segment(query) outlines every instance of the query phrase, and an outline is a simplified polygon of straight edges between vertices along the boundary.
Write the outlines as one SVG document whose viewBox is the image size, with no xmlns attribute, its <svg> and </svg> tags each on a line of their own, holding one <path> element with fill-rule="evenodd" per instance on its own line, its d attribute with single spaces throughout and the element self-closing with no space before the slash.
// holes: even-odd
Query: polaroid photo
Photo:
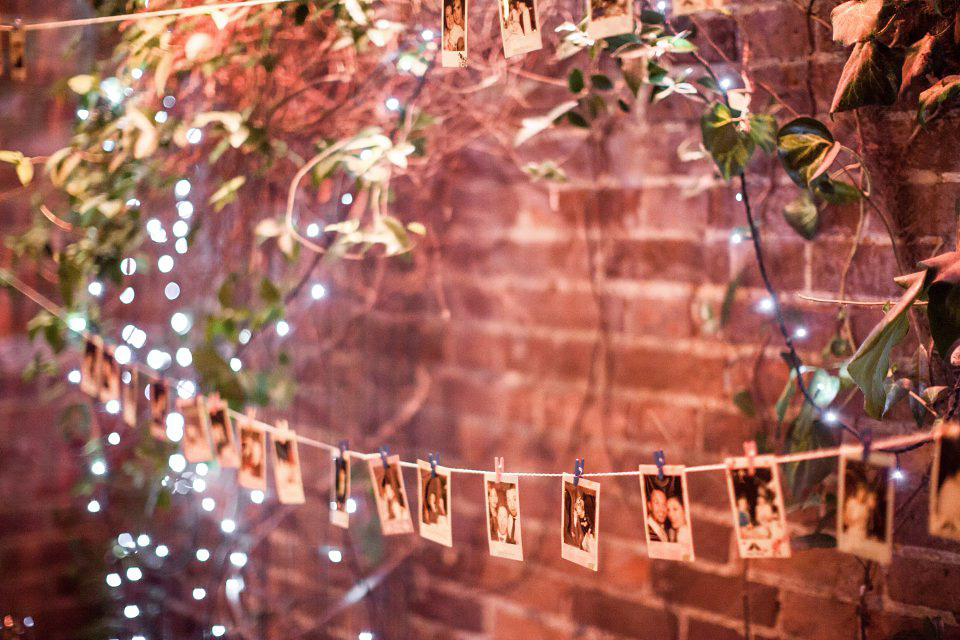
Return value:
<svg viewBox="0 0 960 640">
<path fill-rule="evenodd" d="M 562 479 L 562 490 L 561 503 L 562 511 L 561 552 L 562 558 L 583 566 L 594 571 L 598 571 L 598 541 L 600 484 L 581 477 L 576 484 L 574 475 L 564 473 Z"/>
<path fill-rule="evenodd" d="M 251 420 L 242 420 L 238 426 L 238 431 L 240 443 L 240 464 L 238 476 L 239 486 L 252 490 L 266 491 L 267 481 L 266 477 L 267 455 L 265 430 Z"/>
<path fill-rule="evenodd" d="M 520 515 L 519 510 L 519 477 L 512 474 L 501 474 L 498 481 L 497 474 L 492 472 L 484 474 L 486 517 L 490 556 L 523 561 L 523 556 Z"/>
<path fill-rule="evenodd" d="M 151 382 L 149 386 L 150 402 L 150 432 L 153 437 L 160 440 L 168 440 L 166 433 L 166 420 L 169 410 L 169 392 L 168 383 L 164 380 L 158 379 Z"/>
<path fill-rule="evenodd" d="M 121 394 L 120 390 L 121 386 L 119 365 L 116 360 L 113 347 L 105 347 L 101 350 L 100 365 L 98 375 L 100 380 L 99 387 L 99 400 L 104 403 L 114 401 L 119 404 L 121 398 Z"/>
<path fill-rule="evenodd" d="M 121 399 L 123 419 L 126 424 L 131 428 L 135 428 L 137 424 L 138 413 L 139 387 L 139 371 L 133 367 L 123 367 L 121 375 Z"/>
<path fill-rule="evenodd" d="M 349 517 L 348 504 L 350 493 L 351 459 L 349 451 L 345 451 L 341 456 L 335 456 L 332 460 L 332 489 L 330 519 L 333 525 L 343 528 L 349 528 Z"/>
<path fill-rule="evenodd" d="M 209 422 L 215 455 L 221 468 L 237 468 L 239 464 L 239 458 L 236 448 L 234 434 L 226 403 L 221 398 L 208 398 Z"/>
<path fill-rule="evenodd" d="M 80 390 L 94 398 L 98 398 L 100 386 L 99 370 L 103 345 L 102 340 L 97 336 L 91 335 L 85 340 L 84 351 L 81 366 L 81 373 Z"/>
<path fill-rule="evenodd" d="M 663 477 L 661 481 L 658 467 L 654 465 L 640 465 L 639 470 L 648 557 L 668 560 L 691 561 L 695 560 L 685 466 L 681 465 L 663 465 Z"/>
<path fill-rule="evenodd" d="M 27 76 L 27 71 L 25 59 L 26 39 L 25 31 L 21 28 L 15 28 L 10 33 L 10 51 L 11 79 L 18 81 L 25 81 Z"/>
<path fill-rule="evenodd" d="M 305 500 L 297 442 L 295 433 L 287 428 L 283 428 L 281 433 L 275 433 L 272 438 L 273 465 L 278 499 L 281 504 L 303 504 Z"/>
<path fill-rule="evenodd" d="M 420 536 L 448 547 L 452 547 L 451 491 L 450 474 L 448 469 L 439 465 L 435 466 L 435 475 L 430 463 L 422 460 L 418 460 L 418 494 L 420 502 L 419 509 L 419 526 Z"/>
<path fill-rule="evenodd" d="M 892 558 L 894 488 L 891 473 L 895 460 L 893 454 L 871 453 L 865 463 L 860 453 L 841 455 L 840 460 L 838 498 L 837 547 L 840 551 L 854 554 L 887 565 Z"/>
<path fill-rule="evenodd" d="M 587 0 L 588 21 L 587 35 L 594 40 L 633 32 L 634 27 L 634 21 L 632 13 L 632 0 Z"/>
<path fill-rule="evenodd" d="M 686 15 L 709 11 L 719 11 L 723 9 L 724 5 L 724 0 L 674 0 L 672 10 L 674 16 Z"/>
<path fill-rule="evenodd" d="M 500 25 L 505 57 L 510 57 L 531 52 L 542 48 L 541 29 L 539 16 L 535 0 L 497 0 L 499 11 Z"/>
<path fill-rule="evenodd" d="M 467 67 L 468 43 L 467 0 L 443 0 L 442 7 L 443 12 L 442 19 L 441 62 L 443 67 Z"/>
<path fill-rule="evenodd" d="M 394 455 L 387 458 L 386 468 L 380 458 L 370 458 L 368 462 L 383 535 L 392 535 L 413 533 L 413 525 L 398 456 Z"/>
<path fill-rule="evenodd" d="M 780 483 L 776 457 L 767 455 L 752 458 L 740 457 L 727 459 L 727 483 L 739 551 L 741 558 L 788 558 L 791 553 L 782 489 Z"/>
<path fill-rule="evenodd" d="M 932 489 L 930 495 L 930 534 L 960 541 L 960 423 L 946 423 L 939 426 L 935 442 L 934 463 L 931 477 L 932 481 Z"/>
<path fill-rule="evenodd" d="M 210 439 L 209 416 L 203 396 L 198 395 L 189 399 L 177 398 L 176 403 L 177 409 L 184 419 L 183 451 L 185 459 L 190 463 L 209 462 L 213 457 L 213 450 Z"/>
</svg>

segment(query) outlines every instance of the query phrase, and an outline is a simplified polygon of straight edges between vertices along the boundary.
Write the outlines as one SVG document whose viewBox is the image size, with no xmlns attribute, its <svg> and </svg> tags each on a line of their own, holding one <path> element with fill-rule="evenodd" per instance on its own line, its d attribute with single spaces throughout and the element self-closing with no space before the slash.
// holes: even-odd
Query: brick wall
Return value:
<svg viewBox="0 0 960 640">
<path fill-rule="evenodd" d="M 530 160 L 571 153 L 569 183 L 551 188 L 530 184 L 515 170 L 477 149 L 448 159 L 448 169 L 426 194 L 401 184 L 400 214 L 426 220 L 436 234 L 411 261 L 390 261 L 372 311 L 357 315 L 376 276 L 376 265 L 334 265 L 323 271 L 331 298 L 294 311 L 298 397 L 287 417 L 307 434 L 372 450 L 384 442 L 407 460 L 439 450 L 445 465 L 489 468 L 495 455 L 505 456 L 507 469 L 557 471 L 584 455 L 588 470 L 630 469 L 663 447 L 669 462 L 696 464 L 734 453 L 761 425 L 740 415 L 730 400 L 758 372 L 756 393 L 767 414 L 785 380 L 776 331 L 754 305 L 763 295 L 749 244 L 730 244 L 730 230 L 745 223 L 735 189 L 712 179 L 709 163 L 681 163 L 673 150 L 697 131 L 697 109 L 675 101 L 643 107 L 593 137 L 563 129 L 529 146 Z M 325 505 L 329 470 L 324 454 L 303 449 L 308 507 L 250 507 L 250 522 L 280 520 L 252 555 L 249 583 L 266 585 L 251 598 L 266 609 L 253 636 L 353 638 L 365 628 L 384 638 L 580 638 L 719 639 L 742 637 L 745 593 L 755 638 L 855 638 L 862 566 L 856 558 L 825 549 L 798 553 L 791 560 L 742 562 L 736 555 L 722 474 L 701 472 L 690 477 L 696 562 L 689 565 L 646 559 L 637 479 L 603 479 L 600 570 L 595 574 L 560 559 L 557 482 L 534 478 L 521 482 L 525 563 L 491 558 L 486 554 L 481 483 L 476 477 L 454 476 L 454 548 L 446 549 L 415 537 L 380 539 L 364 471 L 354 477 L 359 508 L 349 532 L 328 525 Z M 26 354 L 20 329 L 31 309 L 5 296 L 3 355 L 3 442 L 16 443 L 15 462 L 3 466 L 0 537 L 0 602 L 69 628 L 65 612 L 77 605 L 54 597 L 61 549 L 78 533 L 60 528 L 51 514 L 69 503 L 70 451 L 60 445 L 49 415 L 36 408 L 41 388 L 14 382 Z M 940 120 L 905 150 L 912 123 L 907 111 L 864 109 L 863 138 L 884 208 L 893 213 L 905 254 L 914 259 L 955 243 L 954 203 L 959 195 L 957 117 Z M 820 349 L 835 329 L 835 308 L 801 301 L 795 293 L 834 297 L 858 219 L 857 207 L 831 208 L 816 242 L 804 242 L 784 224 L 778 211 L 796 192 L 771 160 L 759 159 L 751 170 L 750 193 L 759 211 L 771 275 L 790 311 L 811 331 L 800 347 L 805 360 L 818 363 Z M 898 513 L 894 563 L 876 574 L 867 599 L 870 638 L 888 638 L 900 630 L 921 629 L 925 615 L 942 619 L 946 638 L 960 638 L 960 547 L 926 535 L 926 489 Z M 846 55 L 816 28 L 816 51 L 808 58 L 805 20 L 791 2 L 738 3 L 732 20 L 715 18 L 706 26 L 729 55 L 737 56 L 749 31 L 752 72 L 803 113 L 811 109 L 805 74 L 812 68 L 815 107 L 823 117 Z M 847 297 L 869 299 L 897 296 L 890 241 L 876 217 L 870 215 L 848 279 Z M 21 107 L 3 111 L 1 144 L 44 151 L 56 144 L 22 133 L 23 113 L 43 124 L 63 121 L 64 109 L 28 111 L 22 102 L 40 89 L 3 94 Z M 728 282 L 743 269 L 746 273 L 726 328 L 709 333 L 701 320 L 705 305 L 718 311 Z M 929 446 L 903 457 L 907 480 L 898 487 L 898 502 L 911 497 L 931 457 Z M 860 341 L 881 315 L 870 309 L 852 312 L 853 332 Z M 854 399 L 842 412 L 849 424 L 870 425 Z M 840 136 L 853 141 L 854 120 L 844 114 L 832 123 Z M 790 515 L 797 531 L 808 530 L 817 515 L 809 510 Z M 906 421 L 872 425 L 885 433 L 906 429 Z M 343 563 L 328 561 L 328 548 L 343 549 Z M 818 2 L 818 13 L 827 19 L 833 3 Z"/>
</svg>

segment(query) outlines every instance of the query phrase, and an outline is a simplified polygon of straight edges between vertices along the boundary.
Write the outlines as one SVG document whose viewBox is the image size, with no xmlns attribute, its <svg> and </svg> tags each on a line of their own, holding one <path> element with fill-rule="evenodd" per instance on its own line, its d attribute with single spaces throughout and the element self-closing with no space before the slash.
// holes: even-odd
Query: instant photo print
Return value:
<svg viewBox="0 0 960 640">
<path fill-rule="evenodd" d="M 520 509 L 519 481 L 518 476 L 510 474 L 485 473 L 484 479 L 486 522 L 490 556 L 523 561 Z"/>
<path fill-rule="evenodd" d="M 837 519 L 837 549 L 887 565 L 892 558 L 893 514 L 894 490 L 891 473 L 894 463 L 894 455 L 882 453 L 871 453 L 865 461 L 862 454 L 843 454 L 840 459 Z"/>
<path fill-rule="evenodd" d="M 935 443 L 934 462 L 931 479 L 930 508 L 929 506 L 930 520 L 929 528 L 932 535 L 956 540 L 960 540 L 960 423 L 953 422 L 939 425 Z"/>
<path fill-rule="evenodd" d="M 348 502 L 350 495 L 351 467 L 351 459 L 349 451 L 343 450 L 339 456 L 332 457 L 332 468 L 333 476 L 331 485 L 332 489 L 330 518 L 333 525 L 343 528 L 347 528 L 349 524 Z"/>
<path fill-rule="evenodd" d="M 411 517 L 409 501 L 405 489 L 398 456 L 394 455 L 387 458 L 385 466 L 380 458 L 368 460 L 372 483 L 383 535 L 393 535 L 413 533 L 413 522 Z"/>
<path fill-rule="evenodd" d="M 305 500 L 297 442 L 295 434 L 286 427 L 286 422 L 277 425 L 281 431 L 272 435 L 273 466 L 275 474 L 275 481 L 278 498 L 281 504 L 303 504 Z"/>
<path fill-rule="evenodd" d="M 420 535 L 426 539 L 452 548 L 451 490 L 449 469 L 438 465 L 434 466 L 428 461 L 418 460 L 418 465 L 419 527 Z"/>
<path fill-rule="evenodd" d="M 739 553 L 742 558 L 788 558 L 791 553 L 785 510 L 777 463 L 774 456 L 757 456 L 752 458 L 740 457 L 727 460 L 727 483 Z"/>
<path fill-rule="evenodd" d="M 150 410 L 150 432 L 153 437 L 160 440 L 168 440 L 166 433 L 166 420 L 169 410 L 169 391 L 167 381 L 160 379 L 156 379 L 150 383 L 149 388 Z"/>
<path fill-rule="evenodd" d="M 645 534 L 649 558 L 685 561 L 695 560 L 685 467 L 681 465 L 663 465 L 661 478 L 659 466 L 653 465 L 641 465 L 639 469 Z"/>
<path fill-rule="evenodd" d="M 468 31 L 467 8 L 468 0 L 443 0 L 442 5 L 441 61 L 442 67 L 466 67 L 468 51 Z"/>
<path fill-rule="evenodd" d="M 208 423 L 209 416 L 203 396 L 198 395 L 189 399 L 177 398 L 176 405 L 178 410 L 184 418 L 183 450 L 185 459 L 190 463 L 208 462 L 214 457 L 210 437 L 210 431 Z"/>
<path fill-rule="evenodd" d="M 499 19 L 505 57 L 510 57 L 531 52 L 542 48 L 541 25 L 535 0 L 497 0 L 499 11 Z"/>
<path fill-rule="evenodd" d="M 571 474 L 563 474 L 561 504 L 562 508 L 561 553 L 563 558 L 594 571 L 598 571 L 599 502 L 600 494 L 600 484 L 581 477 L 577 479 Z"/>
<path fill-rule="evenodd" d="M 209 421 L 215 456 L 221 468 L 237 468 L 239 464 L 239 457 L 237 452 L 233 430 L 226 403 L 218 397 L 209 397 L 208 401 L 209 411 Z"/>
<path fill-rule="evenodd" d="M 266 433 L 264 429 L 251 420 L 242 420 L 238 427 L 238 431 L 240 443 L 240 464 L 238 476 L 238 482 L 242 487 L 252 490 L 266 491 L 266 468 L 267 464 Z"/>
</svg>

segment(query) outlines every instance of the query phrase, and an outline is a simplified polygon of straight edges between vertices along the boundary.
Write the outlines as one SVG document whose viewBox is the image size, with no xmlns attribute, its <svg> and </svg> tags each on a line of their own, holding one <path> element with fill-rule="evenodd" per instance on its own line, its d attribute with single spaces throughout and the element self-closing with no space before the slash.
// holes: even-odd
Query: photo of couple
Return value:
<svg viewBox="0 0 960 640">
<path fill-rule="evenodd" d="M 212 395 L 207 398 L 208 402 L 209 422 L 214 449 L 218 463 L 221 468 L 235 468 L 239 465 L 238 457 L 234 443 L 234 435 L 230 418 L 225 402 L 216 395 Z"/>
<path fill-rule="evenodd" d="M 646 537 L 649 557 L 672 560 L 693 561 L 694 555 L 692 534 L 689 516 L 690 511 L 687 497 L 685 467 L 665 465 L 663 469 L 663 479 L 660 478 L 660 469 L 654 465 L 640 465 L 640 473 Z"/>
<path fill-rule="evenodd" d="M 95 336 L 91 336 L 86 339 L 80 370 L 81 374 L 80 388 L 83 392 L 96 398 L 99 392 L 100 386 L 99 376 L 100 356 L 102 349 L 102 343 L 99 337 Z"/>
<path fill-rule="evenodd" d="M 890 476 L 890 470 L 895 462 L 891 454 L 874 453 L 866 460 L 855 454 L 841 457 L 839 474 L 837 544 L 839 550 L 855 554 L 885 564 L 890 562 L 892 555 L 892 528 L 894 488 Z"/>
<path fill-rule="evenodd" d="M 202 396 L 198 396 L 188 399 L 178 398 L 176 404 L 178 410 L 184 418 L 183 452 L 187 462 L 192 463 L 206 462 L 212 459 L 213 453 L 209 436 L 209 428 L 207 423 L 208 415 Z"/>
<path fill-rule="evenodd" d="M 342 528 L 347 528 L 349 523 L 349 515 L 347 509 L 347 502 L 350 492 L 350 466 L 351 462 L 349 452 L 343 451 L 341 455 L 333 457 L 333 492 L 330 515 L 331 523 Z"/>
<path fill-rule="evenodd" d="M 960 423 L 944 423 L 939 427 L 932 473 L 932 487 L 930 499 L 930 534 L 960 540 Z"/>
<path fill-rule="evenodd" d="M 414 531 L 407 496 L 399 463 L 399 456 L 395 455 L 386 459 L 386 464 L 380 459 L 371 458 L 368 462 L 383 535 L 392 535 L 410 533 Z"/>
<path fill-rule="evenodd" d="M 497 557 L 519 560 L 523 560 L 522 549 L 518 477 L 503 473 L 499 478 L 493 473 L 487 473 L 484 477 L 487 528 L 490 554 Z"/>
<path fill-rule="evenodd" d="M 273 463 L 275 474 L 275 480 L 278 499 L 281 504 L 303 504 L 305 501 L 296 436 L 289 428 L 285 420 L 280 420 L 276 425 L 280 431 L 273 434 Z"/>
<path fill-rule="evenodd" d="M 418 492 L 420 499 L 420 533 L 422 537 L 446 546 L 452 546 L 452 524 L 450 506 L 450 475 L 448 470 L 440 466 L 433 467 L 428 461 L 418 460 Z"/>
<path fill-rule="evenodd" d="M 751 459 L 743 458 L 728 459 L 727 484 L 733 511 L 734 523 L 740 555 L 744 558 L 757 558 L 766 557 L 785 558 L 791 555 L 785 515 L 785 511 L 776 462 L 773 456 L 759 456 Z"/>
<path fill-rule="evenodd" d="M 627 0 L 588 0 L 587 7 L 589 19 L 587 27 L 587 34 L 590 38 L 599 39 L 632 32 L 633 28 L 632 3 Z"/>
<path fill-rule="evenodd" d="M 564 474 L 562 485 L 562 513 L 561 554 L 563 558 L 596 571 L 598 570 L 598 541 L 599 483 L 588 480 L 581 477 L 575 482 L 574 475 Z"/>
<path fill-rule="evenodd" d="M 443 67 L 465 67 L 468 47 L 467 22 L 467 9 L 466 0 L 443 0 L 443 31 L 441 45 L 441 61 Z"/>
<path fill-rule="evenodd" d="M 538 13 L 534 0 L 499 0 L 498 4 L 500 12 L 500 24 L 505 56 L 509 57 L 540 49 L 542 44 Z"/>
<path fill-rule="evenodd" d="M 248 489 L 266 491 L 266 432 L 252 421 L 248 420 L 241 422 L 239 429 L 241 453 L 240 468 L 238 476 L 238 481 L 241 486 Z"/>
</svg>

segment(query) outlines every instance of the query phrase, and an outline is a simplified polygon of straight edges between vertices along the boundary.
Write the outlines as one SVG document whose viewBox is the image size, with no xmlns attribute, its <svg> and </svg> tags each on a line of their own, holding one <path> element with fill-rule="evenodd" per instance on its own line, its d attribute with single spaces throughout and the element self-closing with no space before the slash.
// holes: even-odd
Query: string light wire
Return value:
<svg viewBox="0 0 960 640">
<path fill-rule="evenodd" d="M 65 315 L 57 305 L 6 269 L 0 269 L 0 279 L 4 280 L 13 288 L 64 322 L 68 330 L 84 337 L 87 332 L 70 329 Z M 863 444 L 848 444 L 835 447 L 782 455 L 770 456 L 779 464 L 851 455 L 863 452 Z M 896 449 L 926 442 L 935 439 L 934 430 L 897 436 L 875 441 L 872 446 L 874 450 Z M 253 424 L 271 434 L 289 437 L 291 430 L 279 428 L 241 412 L 227 408 L 229 415 L 236 420 Z M 341 448 L 295 432 L 295 439 L 301 444 L 339 454 Z M 684 467 L 687 473 L 723 471 L 729 466 L 723 462 Z M 605 477 L 640 476 L 640 470 L 584 473 L 583 477 Z M 562 477 L 566 473 L 558 472 L 503 472 L 520 477 Z M 490 469 L 477 469 L 454 467 L 445 467 L 449 473 L 479 475 L 494 472 Z M 353 457 L 365 460 L 377 460 L 381 453 L 367 453 L 348 449 L 349 454 Z M 139 363 L 131 362 L 128 366 L 134 367 L 150 378 L 158 379 L 156 372 Z M 400 460 L 399 465 L 406 468 L 418 468 L 418 463 Z"/>
</svg>

